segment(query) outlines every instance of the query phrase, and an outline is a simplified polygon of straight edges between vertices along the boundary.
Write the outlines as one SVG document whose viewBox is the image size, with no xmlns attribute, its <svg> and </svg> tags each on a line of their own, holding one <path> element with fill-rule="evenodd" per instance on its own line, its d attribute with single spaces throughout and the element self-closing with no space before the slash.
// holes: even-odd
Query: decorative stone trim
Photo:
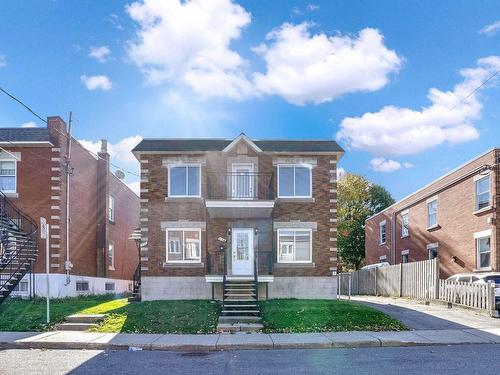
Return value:
<svg viewBox="0 0 500 375">
<path fill-rule="evenodd" d="M 61 168 L 59 167 L 53 167 L 52 166 L 51 171 L 56 172 L 61 171 Z"/>
<path fill-rule="evenodd" d="M 293 221 L 283 222 L 276 222 L 278 221 L 273 222 L 273 230 L 275 231 L 279 229 L 310 229 L 314 231 L 317 231 L 317 222 L 304 222 L 296 220 L 291 220 Z"/>
<path fill-rule="evenodd" d="M 61 158 L 57 157 L 53 157 L 52 156 L 51 161 L 56 162 L 60 162 L 61 160 Z"/>
<path fill-rule="evenodd" d="M 309 164 L 313 166 L 311 167 L 316 167 L 317 165 L 317 158 L 296 156 L 297 157 L 277 157 L 273 158 L 273 166 L 277 166 L 279 164 Z"/>
<path fill-rule="evenodd" d="M 60 268 L 60 264 L 54 264 L 56 263 L 49 265 L 53 268 Z"/>
<path fill-rule="evenodd" d="M 337 232 L 337 228 L 330 228 L 330 232 Z"/>
<path fill-rule="evenodd" d="M 140 193 L 148 193 L 149 191 L 149 189 L 140 189 Z"/>
<path fill-rule="evenodd" d="M 59 190 L 60 192 L 61 188 L 60 186 L 59 186 L 51 186 L 51 190 Z"/>
<path fill-rule="evenodd" d="M 207 230 L 206 229 L 206 222 L 199 222 L 183 220 L 178 220 L 180 221 L 162 221 L 161 224 L 161 230 L 174 229 L 179 228 L 200 229 L 203 231 Z"/>
<path fill-rule="evenodd" d="M 181 156 L 177 156 L 175 157 L 166 157 L 162 159 L 162 165 L 165 167 L 173 166 L 181 164 L 199 164 L 203 166 L 206 165 L 206 158 L 202 157 Z"/>
<path fill-rule="evenodd" d="M 329 240 L 331 242 L 335 242 L 337 239 L 334 237 L 330 237 Z"/>
<path fill-rule="evenodd" d="M 50 228 L 51 229 L 59 230 L 60 228 L 60 226 L 58 225 L 51 225 Z"/>
<path fill-rule="evenodd" d="M 51 151 L 54 152 L 59 152 L 62 150 L 59 148 L 52 148 Z"/>
<path fill-rule="evenodd" d="M 51 177 L 51 180 L 54 181 L 59 181 L 62 179 L 59 177 Z"/>
<path fill-rule="evenodd" d="M 141 207 L 140 212 L 144 212 L 147 213 L 148 212 L 148 208 L 142 208 Z"/>
<path fill-rule="evenodd" d="M 333 252 L 337 252 L 337 248 L 335 247 L 330 247 L 330 251 Z"/>
<path fill-rule="evenodd" d="M 51 206 L 51 210 L 60 210 L 60 206 Z"/>
<path fill-rule="evenodd" d="M 142 159 L 141 158 L 140 163 L 145 164 L 149 163 L 150 162 L 146 159 Z"/>
<path fill-rule="evenodd" d="M 146 217 L 142 218 L 140 218 L 140 221 L 143 222 L 148 222 L 148 218 Z"/>
<path fill-rule="evenodd" d="M 140 203 L 147 203 L 148 201 L 148 199 L 146 198 L 141 198 L 140 201 Z"/>
<path fill-rule="evenodd" d="M 59 196 L 51 196 L 51 200 L 59 200 L 62 198 Z"/>
<path fill-rule="evenodd" d="M 55 220 L 60 220 L 60 216 L 55 215 L 50 217 L 52 218 L 50 219 Z"/>
<path fill-rule="evenodd" d="M 330 222 L 337 222 L 337 219 L 335 218 L 330 218 Z"/>
<path fill-rule="evenodd" d="M 50 237 L 54 239 L 60 239 L 60 235 L 51 234 Z"/>
<path fill-rule="evenodd" d="M 146 266 L 141 266 L 141 271 L 148 271 L 148 267 Z"/>
<path fill-rule="evenodd" d="M 141 228 L 141 232 L 148 232 L 148 228 Z"/>
<path fill-rule="evenodd" d="M 60 258 L 60 254 L 58 253 L 54 253 L 49 255 L 53 258 Z"/>
<path fill-rule="evenodd" d="M 51 249 L 52 248 L 56 248 L 56 249 L 60 248 L 60 244 L 50 244 Z"/>
<path fill-rule="evenodd" d="M 148 257 L 146 256 L 147 257 L 143 257 L 141 256 L 140 260 L 143 261 L 148 261 Z"/>
</svg>

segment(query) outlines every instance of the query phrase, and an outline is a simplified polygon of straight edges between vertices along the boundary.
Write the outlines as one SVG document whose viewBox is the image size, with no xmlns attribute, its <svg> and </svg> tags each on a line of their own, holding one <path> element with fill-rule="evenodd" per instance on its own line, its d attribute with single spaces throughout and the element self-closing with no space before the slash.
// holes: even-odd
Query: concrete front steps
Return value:
<svg viewBox="0 0 500 375">
<path fill-rule="evenodd" d="M 66 317 L 64 323 L 61 323 L 56 326 L 56 330 L 61 331 L 86 331 L 91 328 L 96 327 L 98 322 L 104 319 L 106 315 L 104 314 L 83 314 L 81 315 L 71 315 Z"/>
<path fill-rule="evenodd" d="M 263 329 L 261 321 L 256 284 L 254 280 L 233 280 L 224 282 L 223 289 L 224 296 L 222 309 L 217 328 L 218 332 L 227 332 L 231 333 L 238 332 L 257 332 Z"/>
</svg>

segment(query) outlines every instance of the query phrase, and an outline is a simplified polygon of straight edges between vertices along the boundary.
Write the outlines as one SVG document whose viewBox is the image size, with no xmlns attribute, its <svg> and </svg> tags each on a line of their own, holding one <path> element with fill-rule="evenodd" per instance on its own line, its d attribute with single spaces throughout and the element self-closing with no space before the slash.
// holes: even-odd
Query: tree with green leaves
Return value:
<svg viewBox="0 0 500 375">
<path fill-rule="evenodd" d="M 339 180 L 337 189 L 338 197 L 337 215 L 338 219 L 338 233 L 337 244 L 339 259 L 342 265 L 347 268 L 359 269 L 363 263 L 365 255 L 365 220 L 372 215 L 386 208 L 394 203 L 394 200 L 390 194 L 384 187 L 372 183 L 365 178 L 361 176 L 348 173 Z"/>
</svg>

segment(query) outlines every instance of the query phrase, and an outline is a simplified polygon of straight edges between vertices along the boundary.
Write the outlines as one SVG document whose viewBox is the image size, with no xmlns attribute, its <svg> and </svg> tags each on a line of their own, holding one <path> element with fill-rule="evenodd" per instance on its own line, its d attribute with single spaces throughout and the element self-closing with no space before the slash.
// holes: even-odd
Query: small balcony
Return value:
<svg viewBox="0 0 500 375">
<path fill-rule="evenodd" d="M 274 206 L 275 190 L 274 173 L 237 172 L 235 173 L 207 173 L 207 187 L 206 206 L 210 216 L 216 218 L 265 218 L 270 217 Z"/>
</svg>

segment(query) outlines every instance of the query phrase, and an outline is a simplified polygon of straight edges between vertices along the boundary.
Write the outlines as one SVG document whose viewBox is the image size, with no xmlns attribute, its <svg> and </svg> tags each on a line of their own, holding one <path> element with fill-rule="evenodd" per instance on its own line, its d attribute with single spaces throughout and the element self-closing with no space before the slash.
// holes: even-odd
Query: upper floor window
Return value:
<svg viewBox="0 0 500 375">
<path fill-rule="evenodd" d="M 201 188 L 200 167 L 199 165 L 180 165 L 178 166 L 170 166 L 168 172 L 168 196 L 173 197 L 200 197 Z"/>
<path fill-rule="evenodd" d="M 280 229 L 278 232 L 278 261 L 286 263 L 311 262 L 312 258 L 311 252 L 312 246 L 311 229 Z"/>
<path fill-rule="evenodd" d="M 402 237 L 408 237 L 409 235 L 409 216 L 408 212 L 406 212 L 401 215 L 402 225 Z"/>
<path fill-rule="evenodd" d="M 201 231 L 197 229 L 170 229 L 166 231 L 167 254 L 166 258 L 167 262 L 201 262 Z"/>
<path fill-rule="evenodd" d="M 386 243 L 386 221 L 382 221 L 379 225 L 379 244 L 381 244 L 381 245 Z"/>
<path fill-rule="evenodd" d="M 115 220 L 115 201 L 113 196 L 109 195 L 109 200 L 108 215 L 108 219 L 110 222 L 114 222 Z"/>
<path fill-rule="evenodd" d="M 486 207 L 490 206 L 490 177 L 489 175 L 479 179 L 475 181 L 476 201 L 476 211 Z"/>
<path fill-rule="evenodd" d="M 437 225 L 437 215 L 438 203 L 437 198 L 427 202 L 428 220 L 428 229 Z"/>
<path fill-rule="evenodd" d="M 278 197 L 283 198 L 310 198 L 312 195 L 312 189 L 311 166 L 305 165 L 278 165 Z"/>
<path fill-rule="evenodd" d="M 0 160 L 0 190 L 5 193 L 16 193 L 16 160 Z"/>
</svg>

